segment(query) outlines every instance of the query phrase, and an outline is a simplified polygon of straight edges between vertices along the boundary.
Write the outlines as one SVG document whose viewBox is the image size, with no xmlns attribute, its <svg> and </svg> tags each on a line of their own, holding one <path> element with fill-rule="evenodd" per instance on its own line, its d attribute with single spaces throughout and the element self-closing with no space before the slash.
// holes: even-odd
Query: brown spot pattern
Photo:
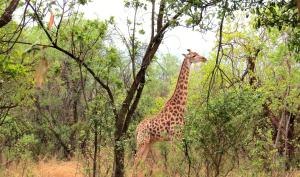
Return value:
<svg viewBox="0 0 300 177">
<path fill-rule="evenodd" d="M 145 119 L 138 125 L 136 130 L 137 134 L 137 144 L 138 148 L 141 144 L 157 141 L 159 139 L 163 140 L 168 139 L 173 139 L 174 136 L 181 134 L 184 123 L 183 115 L 184 113 L 187 100 L 188 79 L 189 73 L 189 65 L 190 65 L 189 61 L 185 59 L 182 65 L 176 88 L 173 95 L 157 116 L 147 119 Z"/>
</svg>

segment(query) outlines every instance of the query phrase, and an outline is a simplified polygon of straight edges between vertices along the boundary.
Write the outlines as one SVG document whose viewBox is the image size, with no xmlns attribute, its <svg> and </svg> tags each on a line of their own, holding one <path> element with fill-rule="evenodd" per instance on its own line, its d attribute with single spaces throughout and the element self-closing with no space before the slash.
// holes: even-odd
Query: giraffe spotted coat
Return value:
<svg viewBox="0 0 300 177">
<path fill-rule="evenodd" d="M 178 79 L 177 83 L 176 88 L 172 96 L 163 108 L 158 114 L 150 118 L 144 119 L 138 126 L 136 130 L 137 136 L 137 148 L 144 144 L 152 143 L 158 141 L 166 141 L 171 140 L 175 137 L 180 136 L 184 124 L 184 120 L 183 115 L 185 110 L 187 99 L 187 93 L 188 81 L 190 62 L 187 57 L 183 63 L 181 69 Z"/>
</svg>

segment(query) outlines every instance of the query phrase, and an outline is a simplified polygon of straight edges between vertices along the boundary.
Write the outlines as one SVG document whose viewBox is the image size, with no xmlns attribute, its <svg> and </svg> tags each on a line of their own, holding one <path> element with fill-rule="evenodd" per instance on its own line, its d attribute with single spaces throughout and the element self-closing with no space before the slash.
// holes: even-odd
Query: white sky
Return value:
<svg viewBox="0 0 300 177">
<path fill-rule="evenodd" d="M 165 38 L 159 49 L 158 54 L 163 53 L 170 53 L 180 58 L 182 53 L 186 53 L 186 49 L 190 48 L 194 51 L 196 51 L 205 56 L 208 57 L 209 54 L 214 46 L 215 36 L 213 33 L 202 34 L 196 31 L 182 27 L 177 27 L 166 33 Z M 98 0 L 93 0 L 93 1 L 84 6 L 81 10 L 84 12 L 86 18 L 98 18 L 102 20 L 109 19 L 110 16 L 114 16 L 117 24 L 124 34 L 127 34 L 126 18 L 132 19 L 133 16 L 128 9 L 124 8 L 124 0 L 104 0 L 106 1 Z M 143 24 L 150 24 L 150 18 L 145 17 L 150 14 L 139 14 L 139 18 L 143 18 Z M 146 32 L 147 37 L 147 25 L 144 29 Z"/>
</svg>

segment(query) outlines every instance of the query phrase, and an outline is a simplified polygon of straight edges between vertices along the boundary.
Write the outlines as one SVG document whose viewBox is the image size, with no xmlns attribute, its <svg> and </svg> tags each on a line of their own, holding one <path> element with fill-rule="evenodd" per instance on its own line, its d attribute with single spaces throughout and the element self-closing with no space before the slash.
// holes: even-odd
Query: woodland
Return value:
<svg viewBox="0 0 300 177">
<path fill-rule="evenodd" d="M 0 5 L 0 176 L 13 177 L 111 177 L 137 176 L 170 177 L 217 177 L 221 176 L 294 177 L 300 176 L 300 0 L 293 0 L 124 0 L 122 5 L 129 11 L 126 23 L 127 31 L 123 31 L 113 16 L 104 20 L 86 18 L 84 13 L 80 9 L 95 0 L 1 0 Z M 161 141 L 154 143 L 146 159 L 138 165 L 136 175 L 132 173 L 135 159 L 138 149 L 136 141 L 138 123 L 158 113 L 173 94 L 184 57 L 164 52 L 159 52 L 163 42 L 170 31 L 179 27 L 189 29 L 202 34 L 213 33 L 215 37 L 214 49 L 206 55 L 207 62 L 191 65 L 190 70 L 186 110 L 184 114 L 184 124 L 181 136 L 170 141 Z M 197 51 L 200 46 L 190 46 L 191 51 Z M 146 14 L 144 23 L 139 17 Z M 100 1 L 104 7 L 107 1 Z"/>
</svg>

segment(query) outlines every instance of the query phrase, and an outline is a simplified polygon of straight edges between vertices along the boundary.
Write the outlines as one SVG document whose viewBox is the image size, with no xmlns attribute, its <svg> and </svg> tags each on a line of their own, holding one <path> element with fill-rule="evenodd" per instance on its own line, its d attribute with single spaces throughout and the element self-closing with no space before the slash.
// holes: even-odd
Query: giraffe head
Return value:
<svg viewBox="0 0 300 177">
<path fill-rule="evenodd" d="M 183 54 L 184 57 L 188 59 L 189 59 L 190 63 L 194 63 L 205 62 L 208 60 L 203 56 L 199 55 L 197 52 L 193 52 L 189 49 L 186 50 L 190 53 L 186 54 Z"/>
</svg>

